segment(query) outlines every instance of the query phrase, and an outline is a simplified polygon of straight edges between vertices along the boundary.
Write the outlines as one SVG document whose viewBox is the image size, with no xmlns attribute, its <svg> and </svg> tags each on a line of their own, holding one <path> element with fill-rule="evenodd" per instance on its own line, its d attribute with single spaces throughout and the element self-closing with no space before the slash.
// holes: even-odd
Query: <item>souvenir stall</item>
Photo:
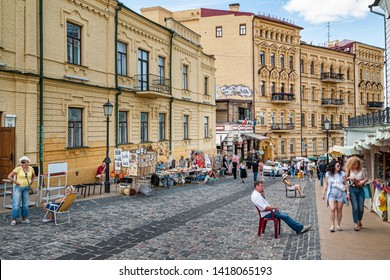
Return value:
<svg viewBox="0 0 390 280">
<path fill-rule="evenodd" d="M 115 149 L 114 151 L 115 171 L 118 175 L 120 181 L 121 193 L 129 195 L 133 195 L 140 191 L 141 188 L 150 186 L 150 182 L 151 174 L 155 173 L 156 169 L 156 162 L 157 156 L 156 152 L 152 151 L 148 151 L 144 148 L 128 151 L 120 149 Z"/>
</svg>

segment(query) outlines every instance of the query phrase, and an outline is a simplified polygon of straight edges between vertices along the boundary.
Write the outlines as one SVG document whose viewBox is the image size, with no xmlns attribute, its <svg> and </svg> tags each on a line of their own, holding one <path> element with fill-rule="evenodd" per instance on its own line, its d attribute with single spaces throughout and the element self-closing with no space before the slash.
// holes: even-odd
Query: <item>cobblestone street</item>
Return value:
<svg viewBox="0 0 390 280">
<path fill-rule="evenodd" d="M 2 244 L 0 251 L 0 259 L 94 259 L 133 260 L 137 259 L 172 260 L 206 260 L 210 259 L 223 260 L 260 259 L 264 260 L 305 259 L 321 260 L 320 245 L 315 197 L 314 182 L 304 181 L 306 198 L 286 198 L 284 188 L 279 179 L 271 180 L 267 177 L 265 183 L 266 196 L 269 203 L 277 205 L 300 223 L 314 225 L 310 231 L 301 235 L 296 235 L 283 221 L 280 239 L 274 239 L 272 223 L 268 224 L 264 235 L 259 238 L 257 234 L 258 222 L 258 214 L 250 199 L 253 188 L 253 180 L 250 173 L 246 184 L 228 177 L 210 185 L 200 184 L 177 186 L 167 189 L 160 188 L 152 196 L 146 197 L 141 193 L 134 197 L 129 197 L 120 195 L 81 201 L 76 201 L 72 208 L 71 223 L 57 226 L 53 223 L 45 224 L 41 222 L 44 214 L 41 208 L 30 209 L 30 224 L 10 225 L 10 212 L 1 214 Z"/>
</svg>

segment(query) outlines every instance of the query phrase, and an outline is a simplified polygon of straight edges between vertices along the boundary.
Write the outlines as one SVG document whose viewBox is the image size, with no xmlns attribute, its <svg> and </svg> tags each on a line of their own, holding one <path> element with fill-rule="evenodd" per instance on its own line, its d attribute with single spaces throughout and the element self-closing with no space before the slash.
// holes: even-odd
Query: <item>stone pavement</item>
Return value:
<svg viewBox="0 0 390 280">
<path fill-rule="evenodd" d="M 317 182 L 304 181 L 305 198 L 286 197 L 284 188 L 279 179 L 271 180 L 266 176 L 265 187 L 267 199 L 272 204 L 278 205 L 281 210 L 288 213 L 300 223 L 314 225 L 310 231 L 298 236 L 282 221 L 282 230 L 280 238 L 274 239 L 273 228 L 270 222 L 261 237 L 257 237 L 258 215 L 250 199 L 253 188 L 253 180 L 250 173 L 245 185 L 238 178 L 235 182 L 230 176 L 210 185 L 198 184 L 159 189 L 152 196 L 146 197 L 141 194 L 131 197 L 119 195 L 87 200 L 77 200 L 73 206 L 71 223 L 57 226 L 52 223 L 42 224 L 43 211 L 39 208 L 30 209 L 30 225 L 19 224 L 10 227 L 10 212 L 0 214 L 0 220 L 2 245 L 0 249 L 0 259 L 34 259 L 42 260 L 49 259 L 94 259 L 131 260 L 141 259 L 162 260 L 166 259 L 185 260 L 288 260 L 355 259 L 351 257 L 331 254 L 333 249 L 326 244 L 329 240 L 328 224 L 324 218 L 329 213 L 327 208 L 316 203 L 321 191 Z M 332 234 L 331 240 L 343 240 L 351 237 L 347 228 L 343 231 Z M 383 232 L 389 234 L 390 224 L 378 221 L 384 228 Z M 368 231 L 371 239 L 375 239 L 375 231 Z M 355 243 L 357 234 L 353 231 Z M 320 224 L 317 217 L 322 217 Z M 389 258 L 381 256 L 383 260 Z M 364 255 L 358 254 L 364 259 Z"/>
</svg>

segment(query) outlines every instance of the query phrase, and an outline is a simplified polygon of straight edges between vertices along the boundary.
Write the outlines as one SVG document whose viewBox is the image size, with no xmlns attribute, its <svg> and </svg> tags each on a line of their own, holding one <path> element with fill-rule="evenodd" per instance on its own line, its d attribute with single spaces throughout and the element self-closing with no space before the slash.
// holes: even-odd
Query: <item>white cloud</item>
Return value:
<svg viewBox="0 0 390 280">
<path fill-rule="evenodd" d="M 291 13 L 297 13 L 307 21 L 311 23 L 322 23 L 330 21 L 332 22 L 337 21 L 364 17 L 369 11 L 368 5 L 372 4 L 374 0 L 305 0 L 289 0 L 283 8 L 287 11 Z"/>
</svg>

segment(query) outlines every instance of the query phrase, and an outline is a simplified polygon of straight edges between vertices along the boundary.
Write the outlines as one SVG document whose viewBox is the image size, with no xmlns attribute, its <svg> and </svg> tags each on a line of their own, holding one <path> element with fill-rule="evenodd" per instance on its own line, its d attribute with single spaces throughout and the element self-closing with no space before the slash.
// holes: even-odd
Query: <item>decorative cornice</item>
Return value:
<svg viewBox="0 0 390 280">
<path fill-rule="evenodd" d="M 68 0 L 68 2 L 73 4 L 77 7 L 83 8 L 82 9 L 99 16 L 102 17 L 103 17 L 107 20 L 108 20 L 110 16 L 108 12 L 95 6 L 90 3 L 85 2 L 87 1 L 77 0 Z"/>
</svg>

